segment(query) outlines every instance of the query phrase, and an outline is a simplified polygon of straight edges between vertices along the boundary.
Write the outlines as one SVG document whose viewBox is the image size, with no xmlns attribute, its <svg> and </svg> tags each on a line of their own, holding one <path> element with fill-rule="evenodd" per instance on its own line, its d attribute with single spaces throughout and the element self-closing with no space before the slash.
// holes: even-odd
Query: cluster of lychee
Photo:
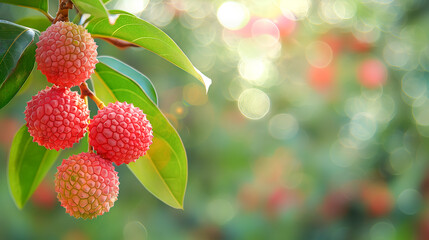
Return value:
<svg viewBox="0 0 429 240">
<path fill-rule="evenodd" d="M 34 141 L 48 149 L 53 149 L 57 150 L 71 147 L 82 139 L 89 130 L 89 143 L 95 152 L 91 151 L 78 154 L 63 160 L 55 175 L 55 188 L 58 198 L 62 205 L 70 215 L 79 218 L 90 219 L 109 211 L 117 199 L 119 191 L 118 175 L 113 165 L 127 164 L 146 154 L 153 139 L 152 127 L 145 114 L 138 108 L 125 102 L 110 103 L 100 111 L 90 120 L 89 109 L 82 96 L 69 88 L 81 84 L 87 80 L 94 71 L 97 60 L 96 44 L 90 34 L 82 27 L 70 22 L 57 22 L 49 27 L 40 36 L 40 40 L 37 44 L 36 57 L 38 68 L 46 76 L 48 81 L 54 85 L 39 92 L 27 104 L 25 114 L 28 130 Z"/>
</svg>

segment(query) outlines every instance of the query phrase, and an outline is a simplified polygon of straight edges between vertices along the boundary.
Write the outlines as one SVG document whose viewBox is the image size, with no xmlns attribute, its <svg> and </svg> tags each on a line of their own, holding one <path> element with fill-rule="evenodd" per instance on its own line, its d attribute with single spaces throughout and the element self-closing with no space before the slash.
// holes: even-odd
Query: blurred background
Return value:
<svg viewBox="0 0 429 240">
<path fill-rule="evenodd" d="M 282 0 L 212 1 L 190 0 L 112 0 L 107 8 L 126 10 L 154 24 L 170 35 L 184 51 L 199 70 L 212 79 L 213 83 L 207 96 L 203 86 L 189 75 L 145 49 L 132 48 L 121 50 L 101 40 L 97 40 L 99 55 L 112 55 L 139 70 L 151 79 L 159 95 L 160 108 L 179 132 L 188 153 L 189 175 L 184 211 L 172 209 L 149 194 L 125 166 L 117 167 L 121 182 L 119 199 L 109 213 L 94 220 L 77 220 L 67 215 L 56 199 L 53 182 L 56 164 L 22 211 L 18 210 L 9 193 L 7 178 L 7 164 L 10 145 L 14 134 L 24 122 L 24 111 L 27 101 L 48 83 L 39 71 L 34 71 L 17 97 L 0 112 L 0 239 L 301 239 L 305 240 L 330 239 L 392 240 L 429 239 L 429 73 L 429 0 Z M 24 17 L 44 16 L 36 11 L 0 3 L 0 17 L 14 22 Z M 58 2 L 51 1 L 51 15 L 55 14 Z M 62 159 L 71 154 L 72 150 L 61 153 Z"/>
</svg>

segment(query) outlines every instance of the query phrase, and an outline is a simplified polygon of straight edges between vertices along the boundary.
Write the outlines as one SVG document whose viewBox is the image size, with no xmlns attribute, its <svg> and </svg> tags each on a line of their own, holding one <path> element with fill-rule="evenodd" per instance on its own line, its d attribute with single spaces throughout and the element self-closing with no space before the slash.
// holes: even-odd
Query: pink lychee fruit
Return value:
<svg viewBox="0 0 429 240">
<path fill-rule="evenodd" d="M 67 88 L 53 86 L 52 88 L 48 87 L 37 94 L 27 104 L 25 112 L 25 119 L 27 123 L 28 130 L 34 141 L 48 149 L 53 149 L 57 150 L 67 148 L 78 142 L 86 133 L 89 119 L 89 110 L 83 99 L 81 99 L 77 93 Z"/>
<path fill-rule="evenodd" d="M 46 29 L 46 31 L 42 32 L 37 43 L 36 56 L 36 61 L 38 65 L 38 69 L 46 76 L 48 81 L 56 85 L 66 87 L 70 87 L 78 85 L 87 80 L 94 71 L 95 65 L 98 61 L 97 58 L 97 46 L 90 34 L 82 27 L 70 22 L 57 22 Z"/>
<path fill-rule="evenodd" d="M 62 205 L 70 215 L 76 218 L 91 219 L 108 212 L 118 198 L 119 188 L 119 181 L 118 174 L 115 170 L 112 162 L 104 159 L 94 153 L 81 153 L 63 160 L 62 164 L 58 167 L 55 176 L 55 189 L 58 194 L 57 196 Z"/>
<path fill-rule="evenodd" d="M 89 142 L 93 147 L 96 152 L 104 158 L 112 161 L 119 165 L 123 163 L 127 164 L 146 154 L 147 151 L 152 143 L 153 134 L 151 125 L 145 114 L 139 108 L 125 102 L 117 102 L 115 103 L 111 103 L 103 109 L 99 110 L 97 114 L 93 119 L 89 125 Z"/>
</svg>

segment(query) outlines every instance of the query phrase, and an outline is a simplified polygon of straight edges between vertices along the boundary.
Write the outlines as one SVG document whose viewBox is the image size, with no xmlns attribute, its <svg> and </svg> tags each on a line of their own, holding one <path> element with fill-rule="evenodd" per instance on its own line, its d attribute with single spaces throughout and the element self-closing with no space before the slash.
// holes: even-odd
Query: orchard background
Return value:
<svg viewBox="0 0 429 240">
<path fill-rule="evenodd" d="M 10 147 L 14 135 L 23 124 L 26 102 L 48 84 L 43 75 L 35 68 L 19 92 L 0 112 L 0 239 L 310 239 L 429 239 L 429 194 L 429 84 L 429 37 L 427 33 L 429 2 L 422 0 L 275 0 L 217 1 L 179 0 L 138 0 L 112 1 L 106 4 L 106 8 L 128 11 L 160 28 L 176 42 L 198 70 L 214 80 L 207 94 L 205 87 L 192 76 L 144 48 L 128 47 L 121 49 L 96 37 L 99 56 L 113 56 L 144 74 L 152 81 L 158 97 L 158 106 L 179 134 L 186 149 L 188 165 L 188 179 L 183 210 L 171 208 L 150 194 L 125 166 L 116 167 L 120 177 L 119 199 L 109 213 L 92 220 L 77 220 L 67 215 L 57 201 L 53 184 L 54 166 L 21 211 L 18 209 L 10 193 L 7 172 Z M 0 19 L 43 30 L 51 24 L 41 12 L 0 2 Z M 49 1 L 49 13 L 54 17 L 58 8 L 58 1 Z M 54 165 L 58 163 L 71 152 L 62 152 Z M 71 21 L 76 14 L 75 10 L 70 10 Z"/>
</svg>

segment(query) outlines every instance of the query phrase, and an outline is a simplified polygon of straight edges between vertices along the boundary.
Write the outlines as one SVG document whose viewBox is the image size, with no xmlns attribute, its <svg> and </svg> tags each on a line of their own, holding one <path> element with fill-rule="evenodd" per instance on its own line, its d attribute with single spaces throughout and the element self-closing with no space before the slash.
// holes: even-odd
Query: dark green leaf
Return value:
<svg viewBox="0 0 429 240">
<path fill-rule="evenodd" d="M 27 7 L 32 8 L 38 10 L 42 12 L 46 15 L 48 11 L 48 0 L 0 0 L 0 2 L 5 3 Z"/>
<path fill-rule="evenodd" d="M 94 17 L 100 17 L 108 19 L 109 15 L 106 8 L 101 0 L 72 0 L 73 3 L 80 13 L 84 13 L 89 14 Z"/>
<path fill-rule="evenodd" d="M 54 163 L 60 152 L 53 150 L 48 150 L 34 142 L 28 131 L 27 127 L 24 124 L 14 137 L 10 151 L 8 171 L 9 179 L 9 184 L 11 192 L 16 204 L 20 208 L 22 208 L 36 189 Z"/>
<path fill-rule="evenodd" d="M 0 39 L 0 109 L 3 107 L 12 99 L 22 86 L 30 74 L 34 66 L 35 60 L 35 55 L 36 43 L 38 40 L 38 34 L 35 30 L 11 23 L 6 21 L 0 20 L 0 35 L 2 36 Z"/>
<path fill-rule="evenodd" d="M 96 70 L 92 77 L 97 96 L 101 98 L 105 103 L 118 101 L 131 103 L 143 110 L 153 127 L 154 139 L 149 151 L 145 156 L 140 158 L 134 163 L 130 163 L 128 166 L 141 183 L 154 195 L 167 204 L 175 208 L 183 208 L 183 201 L 186 188 L 187 178 L 187 159 L 185 150 L 182 142 L 178 134 L 158 108 L 150 99 L 136 82 L 100 61 L 96 66 Z"/>
<path fill-rule="evenodd" d="M 106 56 L 101 56 L 97 58 L 99 59 L 98 60 L 106 65 L 129 78 L 134 80 L 138 85 L 142 87 L 143 90 L 154 103 L 156 104 L 158 103 L 157 94 L 153 86 L 151 81 L 143 74 L 126 64 L 112 57 Z"/>
<path fill-rule="evenodd" d="M 126 41 L 147 49 L 157 54 L 194 76 L 205 85 L 206 89 L 210 86 L 211 80 L 198 71 L 179 47 L 169 36 L 159 29 L 151 24 L 133 15 L 125 13 L 122 11 L 111 11 L 111 14 L 117 14 L 118 17 L 115 23 L 111 25 L 107 17 L 91 19 L 86 26 L 88 30 L 94 37 L 107 38 L 112 38 Z"/>
</svg>

